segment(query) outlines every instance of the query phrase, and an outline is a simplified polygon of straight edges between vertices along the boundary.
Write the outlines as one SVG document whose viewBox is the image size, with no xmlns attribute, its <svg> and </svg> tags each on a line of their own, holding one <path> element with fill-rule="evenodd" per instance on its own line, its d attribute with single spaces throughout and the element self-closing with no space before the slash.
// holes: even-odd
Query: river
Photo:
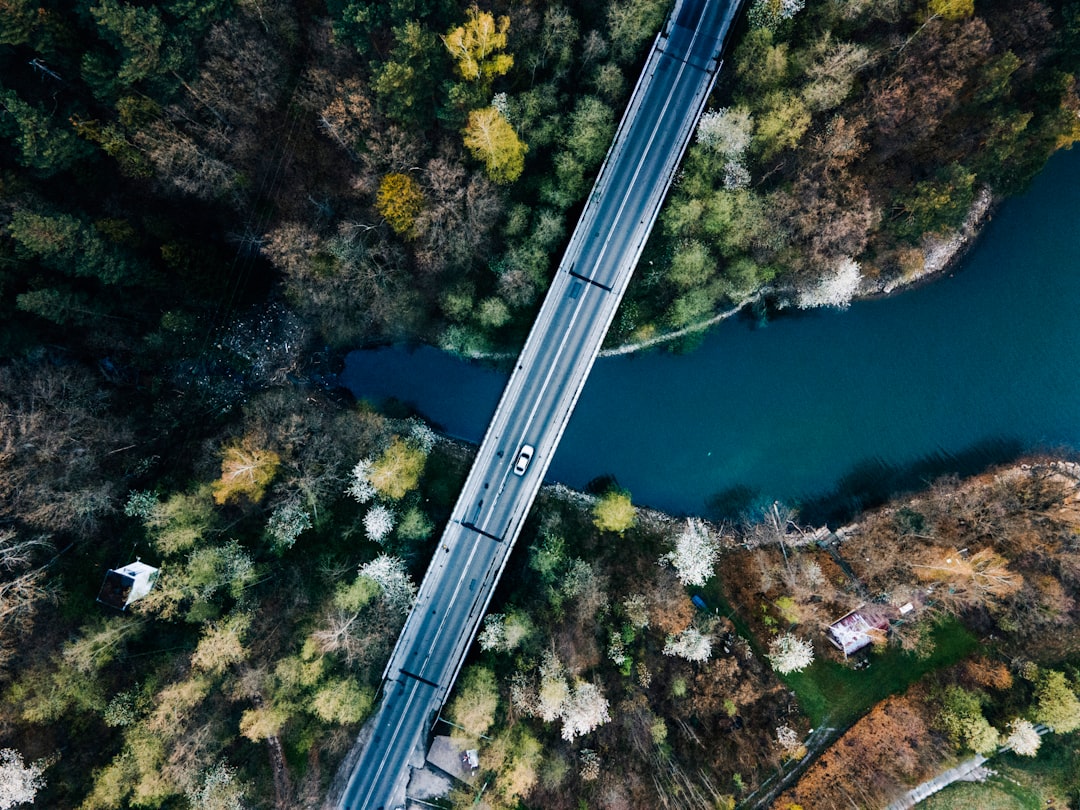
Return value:
<svg viewBox="0 0 1080 810">
<path fill-rule="evenodd" d="M 1025 194 L 1005 202 L 955 273 L 886 299 L 856 303 L 846 310 L 824 310 L 783 316 L 764 325 L 734 318 L 713 328 L 694 351 L 680 356 L 663 350 L 598 360 L 550 468 L 547 478 L 580 488 L 595 477 L 613 474 L 637 502 L 673 512 L 727 517 L 775 499 L 802 504 L 806 519 L 839 520 L 862 505 L 946 472 L 967 473 L 1031 450 L 1080 447 L 1080 149 L 1055 155 Z M 479 441 L 508 374 L 428 348 L 395 347 L 351 352 L 347 357 L 341 381 L 357 396 L 377 400 L 392 397 L 409 404 L 452 436 Z"/>
</svg>

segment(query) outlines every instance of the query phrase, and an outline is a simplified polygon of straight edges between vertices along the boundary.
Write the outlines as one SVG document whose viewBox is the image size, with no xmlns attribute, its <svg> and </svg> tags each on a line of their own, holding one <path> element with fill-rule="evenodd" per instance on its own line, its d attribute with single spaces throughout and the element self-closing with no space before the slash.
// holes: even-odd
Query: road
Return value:
<svg viewBox="0 0 1080 810">
<path fill-rule="evenodd" d="M 519 357 L 384 674 L 383 698 L 370 737 L 337 806 L 350 810 L 389 810 L 403 803 L 410 755 L 426 736 L 431 719 L 443 703 L 457 675 L 603 341 L 714 82 L 722 46 L 741 0 L 679 0 L 664 30 L 656 40 L 587 203 L 525 345 Z M 524 444 L 536 448 L 524 475 L 514 473 L 515 462 Z"/>
</svg>

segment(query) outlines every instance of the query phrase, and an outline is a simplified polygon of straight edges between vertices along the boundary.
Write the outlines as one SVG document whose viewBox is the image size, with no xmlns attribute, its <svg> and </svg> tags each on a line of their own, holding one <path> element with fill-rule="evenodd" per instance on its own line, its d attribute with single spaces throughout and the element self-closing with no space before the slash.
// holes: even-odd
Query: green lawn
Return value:
<svg viewBox="0 0 1080 810">
<path fill-rule="evenodd" d="M 858 671 L 831 661 L 817 660 L 807 670 L 781 677 L 796 694 L 801 706 L 816 728 L 828 719 L 829 725 L 842 726 L 850 723 L 888 695 L 899 693 L 928 672 L 951 665 L 976 650 L 977 641 L 957 620 L 947 619 L 934 630 L 935 648 L 933 655 L 923 660 L 891 647 L 883 653 L 872 655 L 870 667 Z"/>
<path fill-rule="evenodd" d="M 780 677 L 796 694 L 801 707 L 816 728 L 827 720 L 830 725 L 840 727 L 848 725 L 885 697 L 901 692 L 928 672 L 951 665 L 972 653 L 977 648 L 977 639 L 957 620 L 947 616 L 933 631 L 935 646 L 932 656 L 921 659 L 892 647 L 880 654 L 871 654 L 871 666 L 859 670 L 820 658 L 802 672 Z M 762 655 L 767 651 L 768 639 L 759 639 L 752 636 L 748 625 L 726 599 L 719 578 L 715 578 L 703 588 L 691 590 L 703 597 L 708 605 L 732 621 L 737 632 L 748 640 L 756 653 Z M 827 642 L 815 640 L 815 644 Z"/>
<path fill-rule="evenodd" d="M 1008 752 L 993 759 L 993 768 L 1039 792 L 1044 800 L 1043 806 L 1052 805 L 1059 808 L 1080 806 L 1080 731 L 1065 735 L 1051 734 L 1043 737 L 1043 743 L 1036 758 L 1021 757 Z"/>
<path fill-rule="evenodd" d="M 994 775 L 982 783 L 957 782 L 919 804 L 921 810 L 1044 810 L 1047 806 L 1042 794 L 1038 791 L 1002 775 Z"/>
<path fill-rule="evenodd" d="M 919 805 L 926 810 L 1046 810 L 1053 808 L 1076 807 L 1080 794 L 1080 734 L 1050 735 L 1043 738 L 1043 745 L 1035 758 L 1022 757 L 1009 753 L 994 757 L 988 764 L 997 773 L 982 784 L 955 783 Z"/>
</svg>

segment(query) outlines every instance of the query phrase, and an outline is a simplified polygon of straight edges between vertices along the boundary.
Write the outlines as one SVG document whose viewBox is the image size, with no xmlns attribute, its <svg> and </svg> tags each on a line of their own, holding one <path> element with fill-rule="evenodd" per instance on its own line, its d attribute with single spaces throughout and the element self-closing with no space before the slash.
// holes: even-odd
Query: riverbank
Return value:
<svg viewBox="0 0 1080 810">
<path fill-rule="evenodd" d="M 993 211 L 1001 201 L 995 198 L 990 189 L 984 186 L 978 191 L 974 202 L 962 225 L 958 230 L 942 235 L 930 233 L 924 235 L 922 239 L 923 268 L 902 278 L 880 283 L 876 289 L 861 290 L 858 299 L 863 300 L 899 293 L 930 281 L 957 266 L 972 248 L 992 216 Z"/>
<path fill-rule="evenodd" d="M 596 497 L 558 485 L 543 488 L 512 582 L 502 588 L 463 678 L 472 684 L 491 682 L 493 710 L 482 731 L 458 733 L 460 745 L 478 748 L 490 790 L 552 808 L 570 807 L 581 797 L 618 795 L 630 806 L 659 806 L 675 786 L 720 796 L 735 786 L 754 807 L 770 806 L 771 773 L 784 772 L 787 799 L 803 801 L 822 787 L 879 795 L 884 803 L 932 773 L 966 746 L 964 738 L 944 743 L 933 719 L 951 710 L 938 704 L 943 689 L 979 685 L 993 700 L 985 715 L 1005 728 L 991 707 L 1038 703 L 1028 680 L 1012 677 L 996 658 L 1039 655 L 1026 671 L 1051 673 L 1069 654 L 1072 602 L 1065 604 L 1052 629 L 1040 626 L 1038 651 L 1031 648 L 1033 616 L 1011 612 L 1012 601 L 1053 598 L 1052 578 L 1070 593 L 1073 586 L 1046 567 L 1063 554 L 1071 532 L 1080 522 L 1080 464 L 1054 457 L 1027 457 L 962 480 L 943 480 L 863 514 L 829 543 L 779 506 L 762 522 L 730 527 L 705 525 L 712 551 L 702 548 L 705 584 L 677 582 L 670 553 L 695 523 L 653 510 L 639 510 L 637 523 L 620 537 L 597 531 L 592 522 Z M 961 587 L 964 570 L 926 580 L 920 564 L 951 553 L 974 565 L 987 558 L 989 547 L 1007 576 L 1035 583 L 1034 590 L 975 593 Z M 826 640 L 830 623 L 852 611 L 893 611 L 907 619 L 892 623 L 887 640 L 846 657 Z M 590 729 L 566 737 L 567 718 L 555 711 L 542 716 L 539 702 L 561 677 L 568 685 L 590 683 L 606 709 Z M 812 644 L 814 659 L 778 681 L 765 651 L 776 636 L 787 631 Z M 670 771 L 653 783 L 636 781 L 642 753 L 652 751 L 658 737 L 666 747 Z M 865 768 L 833 766 L 854 745 L 901 764 L 883 766 L 869 779 Z M 476 720 L 461 697 L 449 703 L 443 717 L 465 724 Z M 540 781 L 533 770 L 541 759 L 567 763 L 557 779 Z M 929 583 L 947 581 L 951 598 L 919 598 Z M 986 614 L 972 607 L 973 598 L 994 617 L 1012 617 L 987 635 Z M 496 722 L 502 704 L 517 717 L 512 730 Z M 898 716 L 910 720 L 906 735 L 889 731 Z M 741 757 L 760 745 L 752 770 Z M 705 639 L 699 646 L 674 644 L 682 638 Z M 596 775 L 588 766 L 594 755 L 603 766 Z M 913 769 L 907 745 L 921 752 Z M 864 592 L 887 595 L 870 603 Z"/>
<path fill-rule="evenodd" d="M 784 317 L 765 321 L 733 317 L 705 332 L 693 352 L 646 351 L 598 359 L 550 468 L 549 478 L 580 489 L 597 476 L 614 474 L 639 502 L 676 513 L 725 515 L 758 501 L 822 502 L 821 513 L 850 512 L 891 492 L 947 472 L 967 473 L 1038 449 L 1080 448 L 1080 429 L 1072 415 L 1080 411 L 1080 326 L 1073 303 L 1080 297 L 1080 277 L 1069 269 L 1080 263 L 1080 242 L 1071 237 L 1080 203 L 1080 151 L 1060 152 L 1024 194 L 1003 201 L 970 244 L 959 267 L 931 277 L 903 293 L 855 302 L 847 309 L 787 310 Z M 460 360 L 430 347 L 401 347 L 354 352 L 340 379 L 358 398 L 395 399 L 422 413 L 452 436 L 478 442 L 505 384 L 506 370 Z"/>
<path fill-rule="evenodd" d="M 931 282 L 956 268 L 975 244 L 1001 200 L 996 199 L 988 187 L 982 187 L 977 194 L 974 202 L 960 229 L 944 234 L 926 233 L 922 239 L 922 263 L 919 269 L 901 278 L 884 281 L 875 277 L 863 276 L 849 303 L 878 299 L 902 293 Z M 613 357 L 624 356 L 656 348 L 702 333 L 751 307 L 775 297 L 782 300 L 794 297 L 796 291 L 775 288 L 769 284 L 712 316 L 673 331 L 603 349 L 599 357 Z M 501 362 L 514 359 L 517 355 L 511 351 L 473 352 L 454 352 L 465 360 L 488 362 Z"/>
<path fill-rule="evenodd" d="M 922 239 L 922 267 L 902 278 L 883 281 L 873 277 L 863 276 L 851 302 L 874 300 L 902 293 L 931 282 L 956 269 L 978 239 L 984 227 L 991 219 L 993 210 L 1002 201 L 995 198 L 988 187 L 982 187 L 977 194 L 974 202 L 960 229 L 944 234 L 926 233 Z M 793 290 L 779 290 L 771 286 L 766 286 L 729 308 L 697 323 L 641 341 L 633 342 L 603 350 L 601 356 L 611 357 L 625 355 L 658 347 L 704 331 L 773 296 L 783 299 L 795 296 Z"/>
</svg>

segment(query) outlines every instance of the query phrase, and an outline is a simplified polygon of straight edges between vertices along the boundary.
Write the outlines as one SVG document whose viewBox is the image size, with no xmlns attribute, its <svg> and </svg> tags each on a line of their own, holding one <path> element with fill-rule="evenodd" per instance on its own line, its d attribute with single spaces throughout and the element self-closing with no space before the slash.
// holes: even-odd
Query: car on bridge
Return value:
<svg viewBox="0 0 1080 810">
<path fill-rule="evenodd" d="M 514 468 L 515 475 L 522 476 L 526 471 L 534 453 L 535 449 L 532 445 L 524 444 L 519 452 Z"/>
</svg>

